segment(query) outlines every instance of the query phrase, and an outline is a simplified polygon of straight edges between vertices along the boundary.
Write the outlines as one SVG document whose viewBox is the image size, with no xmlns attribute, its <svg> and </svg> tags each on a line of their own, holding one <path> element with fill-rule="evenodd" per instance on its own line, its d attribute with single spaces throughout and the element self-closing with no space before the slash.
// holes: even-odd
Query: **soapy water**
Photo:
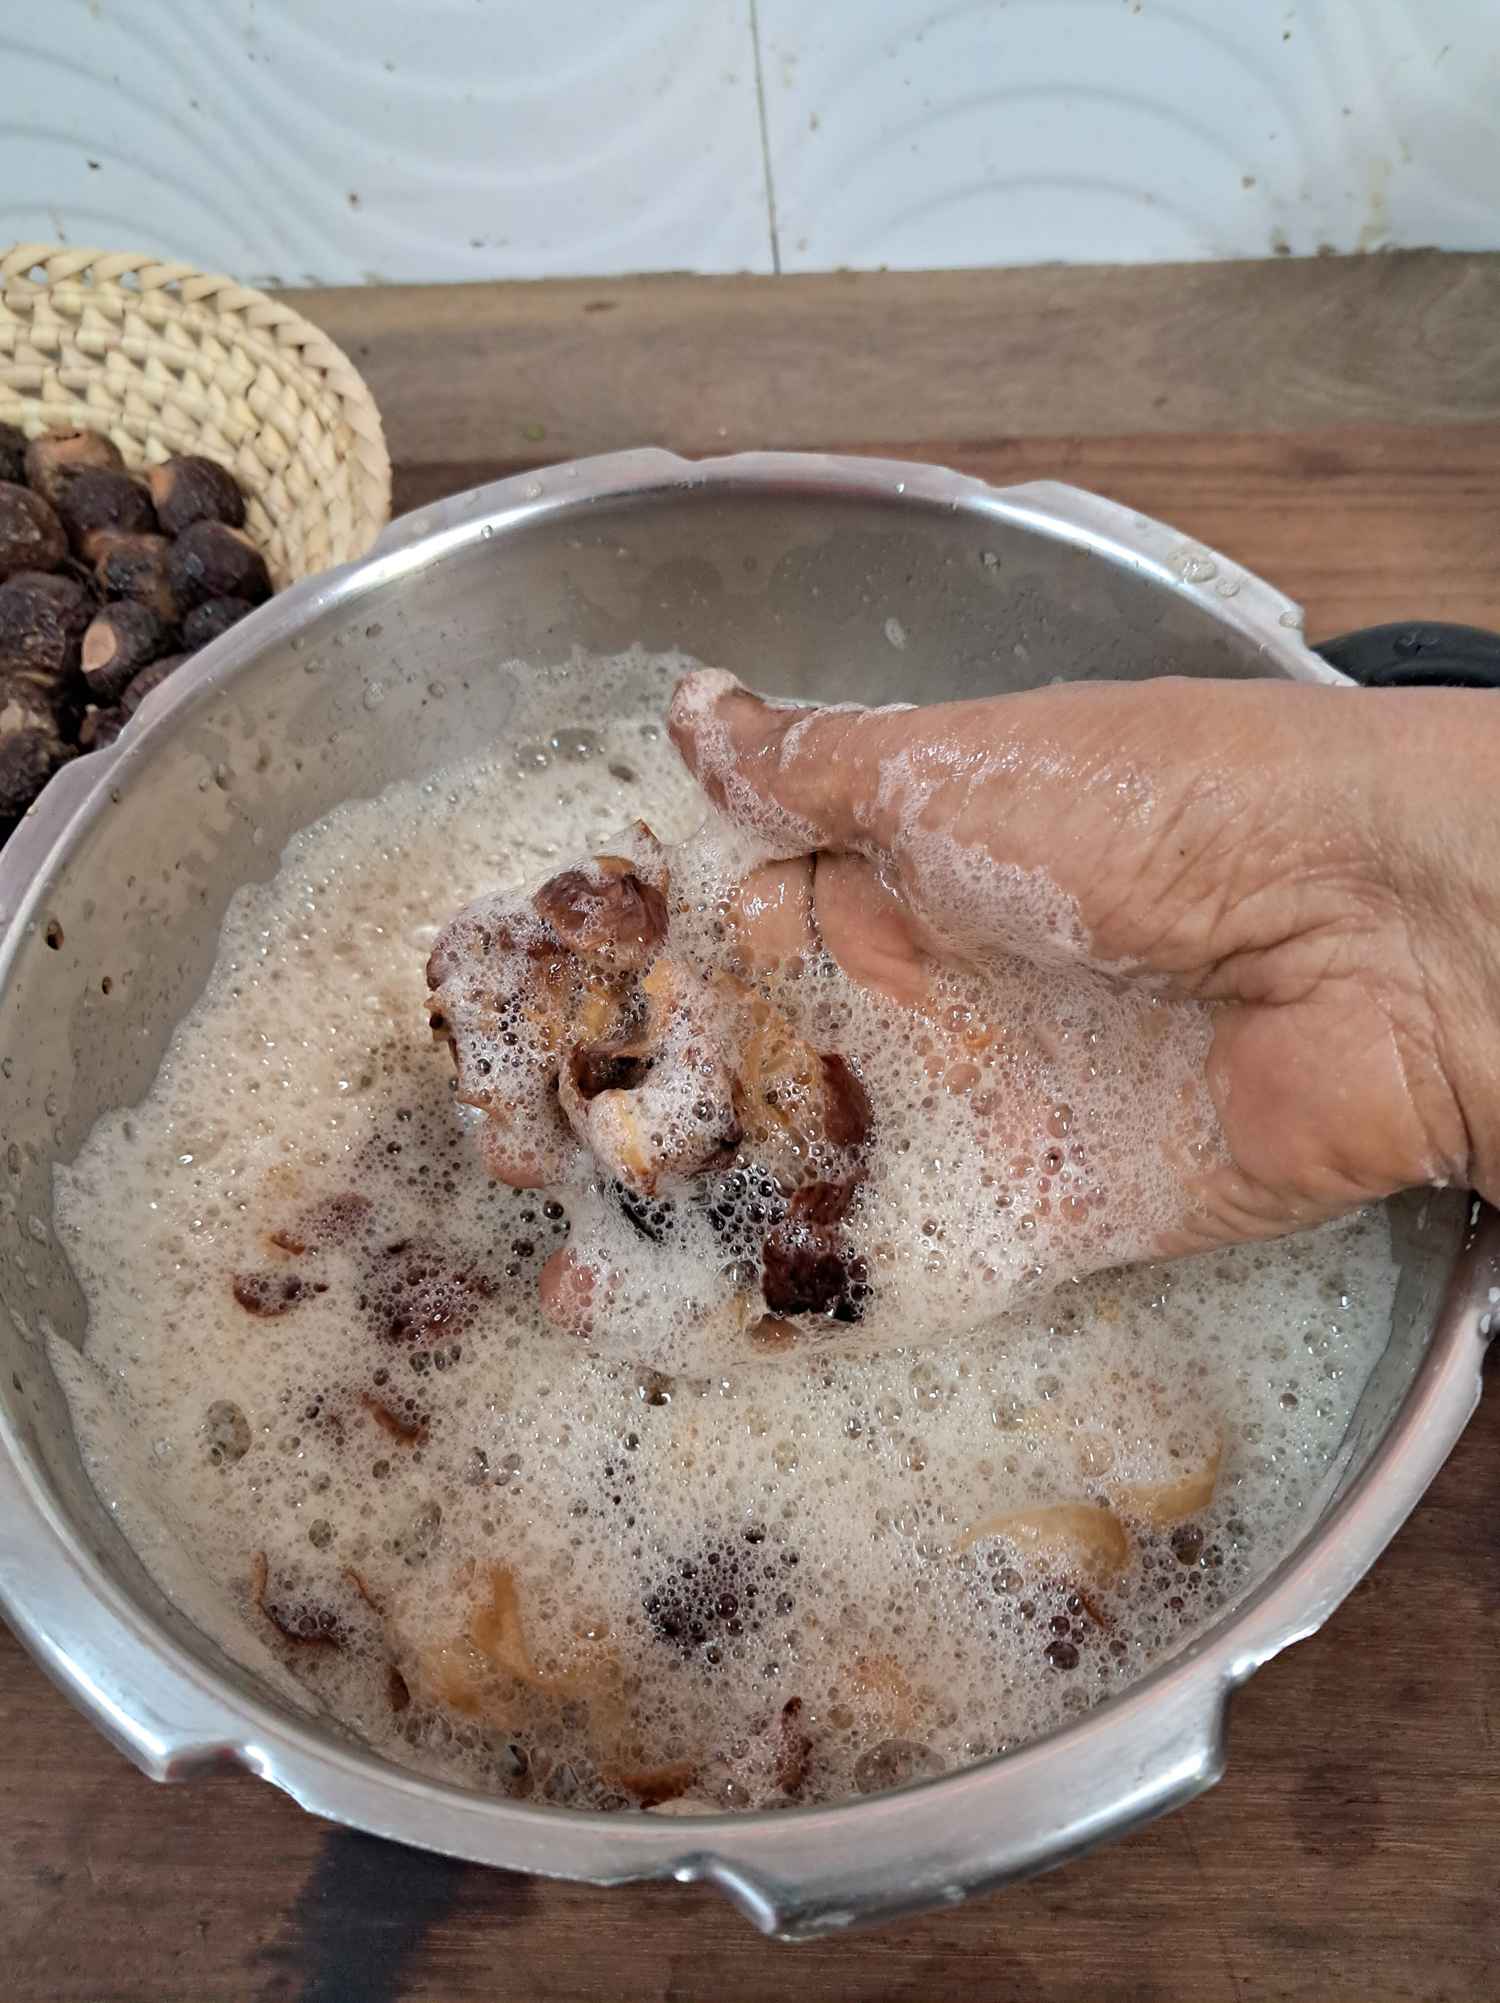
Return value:
<svg viewBox="0 0 1500 2003">
<path fill-rule="evenodd" d="M 1182 1233 L 1202 1170 L 1223 1151 L 1203 1072 L 1213 1026 L 1210 1009 L 1107 974 L 1092 959 L 1076 907 L 1041 870 L 1016 868 L 919 826 L 930 778 L 883 774 L 912 808 L 904 823 L 919 875 L 943 882 L 944 931 L 962 959 L 941 964 L 901 946 L 902 906 L 858 857 L 780 860 L 811 833 L 760 802 L 749 830 L 709 812 L 688 840 L 665 844 L 641 821 L 536 886 L 487 892 L 444 927 L 429 962 L 432 1028 L 454 1053 L 458 1102 L 480 1114 L 479 1144 L 493 1173 L 512 1185 L 568 1189 L 573 1242 L 543 1274 L 544 1302 L 605 1352 L 670 1370 L 715 1368 L 797 1340 L 878 1349 L 917 1331 L 959 1335 L 1027 1292 L 1116 1263 Z M 732 793 L 735 772 L 711 707 L 700 710 L 705 766 Z M 679 693 L 678 711 L 692 711 L 728 681 L 706 675 Z"/>
<path fill-rule="evenodd" d="M 1395 1279 L 1381 1210 L 1280 1243 L 1024 1290 L 1039 1233 L 1064 1260 L 1063 1195 L 1111 1186 L 1128 1205 L 1176 1200 L 1153 1144 L 1170 1118 L 1202 1138 L 1180 1095 L 1198 1045 L 1179 1033 L 1168 1092 L 1128 1064 L 1137 1021 L 1089 971 L 1075 1001 L 1042 975 L 1016 989 L 1041 1106 L 1066 1130 L 992 1163 L 974 1144 L 963 1092 L 934 1091 L 926 1066 L 894 1059 L 899 1013 L 815 970 L 783 1002 L 822 1047 L 842 1049 L 866 1083 L 874 1120 L 858 1227 L 872 1274 L 866 1318 L 765 1356 L 703 1294 L 727 1262 L 718 1236 L 647 1240 L 582 1172 L 554 1188 L 511 1190 L 485 1171 L 474 1113 L 454 1106 L 450 1054 L 427 1039 L 424 964 L 442 920 L 482 893 L 514 902 L 639 815 L 672 844 L 692 835 L 702 803 L 657 726 L 680 660 L 631 656 L 525 697 L 513 740 L 550 753 L 521 767 L 512 748 L 336 811 L 291 841 L 275 881 L 242 890 L 228 914 L 216 969 L 142 1105 L 106 1117 L 58 1184 L 58 1229 L 89 1299 L 85 1351 L 51 1345 L 95 1483 L 149 1569 L 192 1621 L 286 1696 L 403 1763 L 480 1788 L 564 1805 L 734 1808 L 836 1799 L 961 1765 L 1033 1738 L 1116 1692 L 1228 1607 L 1300 1534 L 1388 1329 Z M 588 1242 L 619 1266 L 615 1307 L 587 1337 L 549 1325 L 537 1307 L 541 1272 L 559 1250 Z M 679 950 L 707 951 L 730 857 L 715 836 L 678 858 Z M 1059 1100 L 1047 1070 L 1086 1051 Z M 1081 1228 L 1113 1229 L 1106 1195 Z M 979 1317 L 1013 1280 L 1011 1305 Z"/>
</svg>

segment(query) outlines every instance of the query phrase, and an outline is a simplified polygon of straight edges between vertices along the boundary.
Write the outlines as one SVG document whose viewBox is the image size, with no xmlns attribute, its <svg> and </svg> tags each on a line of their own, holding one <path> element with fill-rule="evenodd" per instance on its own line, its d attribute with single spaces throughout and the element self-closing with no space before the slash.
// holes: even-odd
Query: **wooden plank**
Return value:
<svg viewBox="0 0 1500 2003">
<path fill-rule="evenodd" d="M 367 377 L 386 417 L 393 457 L 406 465 L 452 460 L 558 459 L 640 443 L 672 443 L 690 453 L 859 439 L 870 450 L 893 438 L 926 440 L 943 456 L 976 437 L 1300 430 L 1349 422 L 1471 424 L 1500 420 L 1500 255 L 1430 254 L 1155 267 L 1043 267 L 1018 270 L 724 279 L 677 278 L 297 291 L 293 302 L 344 346 Z"/>
</svg>

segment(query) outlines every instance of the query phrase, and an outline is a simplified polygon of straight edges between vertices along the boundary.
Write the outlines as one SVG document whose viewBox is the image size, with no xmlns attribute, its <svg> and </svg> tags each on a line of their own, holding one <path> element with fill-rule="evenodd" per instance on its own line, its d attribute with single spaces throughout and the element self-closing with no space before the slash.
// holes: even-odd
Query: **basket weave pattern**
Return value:
<svg viewBox="0 0 1500 2003">
<path fill-rule="evenodd" d="M 283 303 L 225 277 L 139 255 L 21 244 L 0 254 L 0 418 L 34 435 L 48 429 L 86 428 L 106 433 L 135 470 L 182 452 L 201 453 L 229 467 L 246 493 L 248 530 L 263 553 L 277 587 L 364 553 L 390 515 L 390 466 L 378 410 L 358 371 L 329 339 Z"/>
</svg>

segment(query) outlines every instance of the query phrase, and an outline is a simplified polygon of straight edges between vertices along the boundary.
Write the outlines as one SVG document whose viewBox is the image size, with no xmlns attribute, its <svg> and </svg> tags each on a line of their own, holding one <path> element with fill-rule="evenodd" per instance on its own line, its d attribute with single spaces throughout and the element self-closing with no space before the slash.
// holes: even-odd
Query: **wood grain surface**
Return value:
<svg viewBox="0 0 1500 2003">
<path fill-rule="evenodd" d="M 1005 437 L 1297 430 L 1333 423 L 1482 423 L 1500 420 L 1500 255 L 1404 253 L 1378 257 L 1151 267 L 1041 267 L 1019 270 L 702 280 L 671 278 L 306 292 L 292 294 L 298 309 L 327 330 L 361 368 L 385 415 L 393 457 L 404 464 L 565 458 L 642 443 L 672 444 L 687 453 L 924 439 L 939 457 Z"/>
<path fill-rule="evenodd" d="M 457 1865 L 330 1828 L 250 1777 L 154 1788 L 88 1729 L 0 1630 L 0 2003 L 467 2003 L 467 1999 L 824 1999 L 1049 1998 L 1061 2003 L 1488 2002 L 1500 1994 L 1500 1412 L 1490 1399 L 1396 1545 L 1323 1631 L 1257 1676 L 1235 1702 L 1228 1778 L 1202 1801 L 1115 1846 L 1028 1885 L 884 1932 L 792 1949 L 763 1942 L 713 1894 L 666 1885 L 600 1892 Z M 998 482 L 1056 473 L 1169 519 L 1300 597 L 1315 635 L 1405 615 L 1500 625 L 1500 259 L 1424 256 L 1148 272 L 984 273 L 771 282 L 672 280 L 298 296 L 360 359 L 385 406 L 405 505 L 530 463 L 647 440 L 699 453 L 756 442 L 945 459 Z"/>
</svg>

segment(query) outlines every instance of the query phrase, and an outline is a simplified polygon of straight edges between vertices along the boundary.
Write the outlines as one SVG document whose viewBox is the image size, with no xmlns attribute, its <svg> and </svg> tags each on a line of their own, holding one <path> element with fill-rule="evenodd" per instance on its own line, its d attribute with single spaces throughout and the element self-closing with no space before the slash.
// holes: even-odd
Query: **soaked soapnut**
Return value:
<svg viewBox="0 0 1500 2003">
<path fill-rule="evenodd" d="M 208 1446 L 209 1458 L 217 1464 L 234 1464 L 244 1457 L 251 1445 L 251 1429 L 245 1414 L 239 1406 L 227 1400 L 217 1400 L 207 1408 L 203 1423 L 203 1433 Z"/>
<path fill-rule="evenodd" d="M 587 868 L 569 869 L 548 880 L 533 896 L 533 906 L 561 944 L 570 951 L 600 958 L 611 967 L 624 969 L 644 966 L 666 938 L 668 920 L 665 900 L 660 890 L 640 877 L 624 859 L 606 855 Z"/>
<path fill-rule="evenodd" d="M 659 1242 L 672 1226 L 672 1185 L 700 1184 L 710 1224 L 736 1248 L 720 1274 L 737 1298 L 752 1301 L 758 1286 L 769 1314 L 749 1331 L 758 1348 L 786 1341 L 789 1316 L 810 1315 L 846 1322 L 860 1319 L 869 1279 L 841 1230 L 860 1178 L 873 1118 L 865 1086 L 842 1055 L 814 1050 L 764 997 L 734 974 L 700 974 L 669 953 L 670 856 L 643 823 L 635 823 L 622 848 L 550 877 L 524 905 L 491 896 L 466 907 L 440 934 L 429 958 L 430 1021 L 454 1059 L 458 1098 L 488 1115 L 479 1143 L 492 1174 L 519 1187 L 558 1183 L 578 1159 L 591 1160 L 636 1231 Z M 562 1300 L 560 1276 L 543 1276 L 548 1314 L 586 1313 L 583 1301 Z M 762 901 L 781 923 L 786 915 L 769 890 Z"/>
<path fill-rule="evenodd" d="M 1053 1570 L 1100 1584 L 1110 1583 L 1124 1571 L 1132 1552 L 1129 1538 L 1119 1519 L 1110 1510 L 1082 1502 L 1047 1505 L 1027 1510 L 1004 1512 L 969 1528 L 953 1546 L 958 1553 L 989 1537 L 1002 1538 L 1023 1556 L 1033 1556 Z"/>
<path fill-rule="evenodd" d="M 393 1242 L 372 1254 L 357 1303 L 374 1333 L 387 1342 L 417 1344 L 426 1348 L 464 1333 L 492 1289 L 489 1279 L 465 1261 L 431 1240 L 416 1238 Z"/>
<path fill-rule="evenodd" d="M 863 1795 L 881 1792 L 939 1774 L 944 1770 L 942 1760 L 926 1745 L 909 1739 L 895 1738 L 882 1741 L 861 1754 L 854 1764 L 853 1777 L 856 1790 Z"/>
<path fill-rule="evenodd" d="M 252 1604 L 286 1641 L 302 1647 L 344 1648 L 351 1638 L 346 1623 L 332 1607 L 314 1600 L 268 1596 L 268 1566 L 265 1552 L 254 1553 L 252 1560 L 250 1591 Z"/>
<path fill-rule="evenodd" d="M 793 1695 L 782 1707 L 777 1719 L 774 1779 L 778 1788 L 789 1797 L 797 1797 L 805 1787 L 813 1762 L 815 1744 L 803 1725 L 803 1698 Z"/>
<path fill-rule="evenodd" d="M 232 1280 L 232 1296 L 246 1312 L 259 1318 L 277 1318 L 289 1312 L 306 1299 L 327 1290 L 324 1283 L 309 1281 L 294 1273 L 240 1272 Z"/>
</svg>

